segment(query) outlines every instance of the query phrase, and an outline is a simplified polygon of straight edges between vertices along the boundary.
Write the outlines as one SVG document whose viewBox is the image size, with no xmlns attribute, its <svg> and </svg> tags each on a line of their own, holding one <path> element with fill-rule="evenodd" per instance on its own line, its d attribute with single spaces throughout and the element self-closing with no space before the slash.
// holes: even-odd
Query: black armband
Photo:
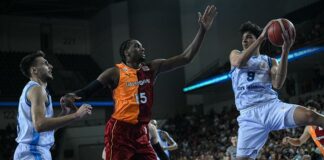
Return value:
<svg viewBox="0 0 324 160">
<path fill-rule="evenodd" d="M 157 155 L 160 159 L 161 160 L 169 160 L 168 156 L 166 154 L 163 150 L 160 144 L 158 143 L 154 144 L 152 144 L 153 148 Z"/>
<path fill-rule="evenodd" d="M 82 97 L 82 99 L 84 99 L 88 98 L 94 93 L 103 88 L 105 86 L 102 83 L 97 80 L 95 80 L 90 83 L 90 84 L 83 88 L 74 92 L 77 96 Z"/>
</svg>

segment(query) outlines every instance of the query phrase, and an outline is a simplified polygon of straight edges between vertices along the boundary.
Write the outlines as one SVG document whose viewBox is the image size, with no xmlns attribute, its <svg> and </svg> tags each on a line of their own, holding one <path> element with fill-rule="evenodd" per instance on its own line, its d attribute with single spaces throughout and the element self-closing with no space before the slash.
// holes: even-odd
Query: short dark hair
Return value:
<svg viewBox="0 0 324 160">
<path fill-rule="evenodd" d="M 31 74 L 29 70 L 30 70 L 30 67 L 34 65 L 34 62 L 37 57 L 45 57 L 45 53 L 40 50 L 37 51 L 27 55 L 24 57 L 22 59 L 20 63 L 20 69 L 24 76 L 27 76 L 25 77 L 30 78 Z"/>
<path fill-rule="evenodd" d="M 126 63 L 126 57 L 124 53 L 124 51 L 128 49 L 129 48 L 131 43 L 130 42 L 136 39 L 129 39 L 127 40 L 126 40 L 123 42 L 122 43 L 120 46 L 120 54 L 122 61 L 122 62 Z"/>
<path fill-rule="evenodd" d="M 240 31 L 242 35 L 246 32 L 250 32 L 251 33 L 257 38 L 258 38 L 262 31 L 261 27 L 256 24 L 251 22 L 252 21 L 248 21 L 244 23 L 240 26 Z"/>
</svg>

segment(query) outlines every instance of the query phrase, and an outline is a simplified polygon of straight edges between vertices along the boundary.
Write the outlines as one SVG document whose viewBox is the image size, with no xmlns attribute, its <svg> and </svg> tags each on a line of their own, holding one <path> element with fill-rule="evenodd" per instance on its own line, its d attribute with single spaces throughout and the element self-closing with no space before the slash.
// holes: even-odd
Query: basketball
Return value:
<svg viewBox="0 0 324 160">
<path fill-rule="evenodd" d="M 290 30 L 293 34 L 292 36 L 294 40 L 296 36 L 296 33 L 295 28 L 293 24 L 293 23 L 286 19 L 281 19 L 283 18 L 275 20 L 271 23 L 267 31 L 269 41 L 275 46 L 280 47 L 283 45 L 284 41 L 282 37 L 283 30 L 289 31 Z"/>
</svg>

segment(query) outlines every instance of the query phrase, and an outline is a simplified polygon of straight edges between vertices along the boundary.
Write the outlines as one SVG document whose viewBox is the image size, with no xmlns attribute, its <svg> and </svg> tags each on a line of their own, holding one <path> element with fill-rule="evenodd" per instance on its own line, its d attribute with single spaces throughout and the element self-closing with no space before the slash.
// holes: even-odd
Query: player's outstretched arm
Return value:
<svg viewBox="0 0 324 160">
<path fill-rule="evenodd" d="M 254 53 L 255 53 L 258 48 L 267 37 L 266 36 L 267 31 L 269 27 L 273 20 L 271 20 L 271 21 L 267 23 L 259 37 L 257 38 L 255 42 L 251 44 L 248 48 L 240 53 L 240 51 L 236 50 L 232 50 L 229 57 L 231 65 L 235 67 L 240 67 L 245 66 L 247 62 L 253 54 Z"/>
<path fill-rule="evenodd" d="M 77 110 L 77 108 L 74 104 L 75 101 L 81 99 L 81 98 L 85 99 L 88 98 L 96 92 L 100 90 L 105 87 L 114 88 L 115 88 L 118 83 L 119 72 L 118 72 L 117 68 L 114 67 L 106 69 L 103 73 L 102 73 L 99 75 L 97 79 L 93 81 L 89 84 L 83 88 L 78 90 L 71 93 L 68 93 L 61 97 L 61 98 L 60 102 L 62 107 L 65 108 L 75 110 Z"/>
<path fill-rule="evenodd" d="M 290 31 L 283 31 L 282 38 L 283 36 L 284 42 L 282 48 L 281 60 L 280 61 L 279 66 L 277 63 L 275 59 L 273 59 L 273 64 L 275 64 L 271 69 L 272 83 L 273 87 L 277 89 L 283 88 L 282 87 L 285 81 L 287 73 L 288 61 L 288 54 L 294 42 L 294 39 L 292 31 L 288 30 Z"/>
<path fill-rule="evenodd" d="M 310 135 L 308 131 L 308 127 L 305 127 L 303 134 L 298 138 L 294 138 L 288 137 L 283 138 L 282 142 L 283 144 L 287 144 L 289 143 L 291 145 L 296 146 L 300 146 L 306 142 L 310 137 Z"/>
<path fill-rule="evenodd" d="M 183 66 L 191 62 L 194 57 L 198 52 L 203 40 L 206 33 L 210 28 L 212 25 L 214 18 L 217 14 L 216 6 L 212 5 L 210 6 L 208 5 L 205 10 L 204 14 L 202 16 L 200 12 L 198 13 L 199 19 L 198 17 L 198 22 L 200 26 L 198 31 L 195 37 L 188 47 L 180 54 L 176 56 L 172 57 L 168 59 L 158 59 L 151 61 L 153 68 L 155 68 L 157 74 L 160 73 L 170 71 Z"/>
<path fill-rule="evenodd" d="M 49 118 L 45 117 L 45 103 L 47 99 L 46 92 L 45 90 L 38 86 L 32 88 L 31 89 L 28 94 L 27 97 L 31 103 L 31 109 L 32 121 L 35 128 L 37 132 L 41 132 L 53 130 L 57 129 L 66 125 L 76 120 L 78 120 L 86 116 L 91 114 L 92 108 L 91 106 L 87 104 L 83 104 L 75 113 L 69 115 L 58 117 L 53 118 Z"/>
</svg>

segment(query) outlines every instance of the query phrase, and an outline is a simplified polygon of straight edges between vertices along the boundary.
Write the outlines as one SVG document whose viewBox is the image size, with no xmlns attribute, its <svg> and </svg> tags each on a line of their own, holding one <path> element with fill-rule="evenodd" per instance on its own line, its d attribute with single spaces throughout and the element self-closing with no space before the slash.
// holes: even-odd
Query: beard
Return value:
<svg viewBox="0 0 324 160">
<path fill-rule="evenodd" d="M 42 79 L 47 82 L 53 80 L 54 79 L 52 74 L 45 74 Z"/>
<path fill-rule="evenodd" d="M 139 63 L 140 62 L 144 62 L 146 60 L 146 56 L 144 55 L 140 55 L 138 58 Z"/>
<path fill-rule="evenodd" d="M 144 62 L 145 61 L 145 57 L 141 57 L 139 60 L 140 62 Z"/>
</svg>

